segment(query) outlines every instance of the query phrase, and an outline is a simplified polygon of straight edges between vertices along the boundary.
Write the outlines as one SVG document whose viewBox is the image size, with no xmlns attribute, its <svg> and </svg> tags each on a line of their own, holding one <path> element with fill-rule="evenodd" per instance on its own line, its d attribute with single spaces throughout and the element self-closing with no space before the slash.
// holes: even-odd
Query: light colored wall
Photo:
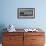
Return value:
<svg viewBox="0 0 46 46">
<path fill-rule="evenodd" d="M 46 5 L 46 0 L 1 0 L 1 11 L 0 20 L 0 24 L 5 24 L 6 26 L 10 24 L 12 24 L 16 26 L 14 27 L 24 28 L 35 27 L 39 27 L 45 29 L 43 30 L 46 31 L 46 20 L 45 22 L 46 18 L 46 7 L 45 3 Z M 18 7 L 23 8 L 35 8 L 35 19 L 17 19 L 17 8 L 20 8 Z M 39 25 L 40 25 L 41 26 L 39 26 Z"/>
</svg>

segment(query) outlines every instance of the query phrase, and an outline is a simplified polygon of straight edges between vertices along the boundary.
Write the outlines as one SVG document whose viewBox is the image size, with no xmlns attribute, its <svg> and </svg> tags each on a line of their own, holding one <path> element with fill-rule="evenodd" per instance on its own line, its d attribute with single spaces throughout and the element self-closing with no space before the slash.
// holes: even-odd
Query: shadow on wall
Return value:
<svg viewBox="0 0 46 46">
<path fill-rule="evenodd" d="M 0 43 L 2 43 L 2 36 L 4 35 L 1 33 L 7 31 L 3 29 L 7 27 L 3 24 L 0 24 Z"/>
</svg>

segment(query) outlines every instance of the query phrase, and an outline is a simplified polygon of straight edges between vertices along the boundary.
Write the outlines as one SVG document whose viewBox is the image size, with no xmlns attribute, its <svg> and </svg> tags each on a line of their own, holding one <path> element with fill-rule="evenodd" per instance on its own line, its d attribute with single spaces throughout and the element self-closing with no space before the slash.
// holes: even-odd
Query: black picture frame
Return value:
<svg viewBox="0 0 46 46">
<path fill-rule="evenodd" d="M 17 18 L 20 19 L 34 19 L 35 17 L 35 8 L 17 8 Z"/>
</svg>

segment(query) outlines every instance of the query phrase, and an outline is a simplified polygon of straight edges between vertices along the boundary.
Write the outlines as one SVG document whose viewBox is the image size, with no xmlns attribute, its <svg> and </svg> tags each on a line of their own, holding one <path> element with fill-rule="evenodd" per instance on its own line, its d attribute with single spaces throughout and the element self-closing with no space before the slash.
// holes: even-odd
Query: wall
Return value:
<svg viewBox="0 0 46 46">
<path fill-rule="evenodd" d="M 28 28 L 31 27 L 29 28 L 34 27 L 38 27 L 42 28 L 46 33 L 46 7 L 45 3 L 46 5 L 46 0 L 0 0 L 0 23 L 1 27 L 0 25 L 1 29 L 3 26 L 3 28 L 9 26 L 7 25 L 12 24 L 17 28 Z M 20 8 L 18 7 L 25 8 L 35 8 L 35 19 L 17 19 L 17 8 Z M 1 31 L 1 30 L 0 29 L 0 31 Z"/>
<path fill-rule="evenodd" d="M 1 0 L 1 11 L 0 20 L 0 24 L 4 24 L 6 26 L 10 24 L 16 25 L 14 26 L 16 27 L 20 28 L 18 27 L 23 28 L 35 27 L 39 27 L 39 24 L 41 28 L 45 29 L 46 27 L 45 23 L 46 25 L 46 20 L 45 22 L 46 18 L 46 6 L 45 8 L 46 1 L 44 0 Z M 17 19 L 17 8 L 19 8 L 20 7 L 33 8 L 31 7 L 35 8 L 35 19 Z"/>
</svg>

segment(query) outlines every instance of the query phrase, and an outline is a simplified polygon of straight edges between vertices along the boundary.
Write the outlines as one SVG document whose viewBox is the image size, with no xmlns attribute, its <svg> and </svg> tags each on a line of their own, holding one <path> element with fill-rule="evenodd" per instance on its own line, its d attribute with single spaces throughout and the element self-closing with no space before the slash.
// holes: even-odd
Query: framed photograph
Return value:
<svg viewBox="0 0 46 46">
<path fill-rule="evenodd" d="M 17 18 L 20 19 L 34 19 L 35 17 L 35 8 L 18 8 L 17 11 Z"/>
</svg>

